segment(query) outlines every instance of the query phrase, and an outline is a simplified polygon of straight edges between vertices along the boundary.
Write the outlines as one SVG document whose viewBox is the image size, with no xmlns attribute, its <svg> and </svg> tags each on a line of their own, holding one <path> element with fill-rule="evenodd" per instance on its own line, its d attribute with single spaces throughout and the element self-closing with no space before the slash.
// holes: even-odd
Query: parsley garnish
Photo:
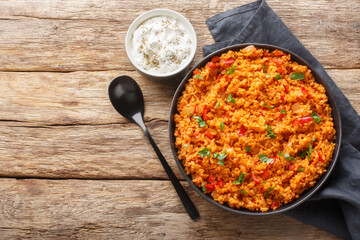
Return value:
<svg viewBox="0 0 360 240">
<path fill-rule="evenodd" d="M 203 79 L 203 77 L 199 75 L 196 75 L 192 78 L 197 79 Z"/>
<path fill-rule="evenodd" d="M 226 101 L 227 102 L 235 103 L 235 99 L 233 98 L 231 94 L 229 94 Z"/>
<path fill-rule="evenodd" d="M 290 161 L 295 161 L 297 160 L 293 157 L 292 157 L 287 153 L 284 154 L 284 159 Z"/>
<path fill-rule="evenodd" d="M 279 80 L 283 77 L 278 73 L 276 73 L 276 75 L 274 77 L 275 80 Z"/>
<path fill-rule="evenodd" d="M 243 190 L 242 190 L 241 190 L 238 192 L 245 194 L 246 196 L 247 192 Z"/>
<path fill-rule="evenodd" d="M 265 107 L 269 109 L 274 109 L 276 106 L 275 105 L 271 107 L 269 106 L 265 103 L 264 105 L 263 103 L 263 107 Z"/>
<path fill-rule="evenodd" d="M 245 149 L 246 152 L 251 152 L 251 147 L 250 146 L 246 146 Z"/>
<path fill-rule="evenodd" d="M 196 119 L 199 126 L 202 127 L 206 127 L 207 125 L 205 121 L 203 120 L 201 116 L 194 116 L 192 117 Z"/>
<path fill-rule="evenodd" d="M 265 75 L 267 79 L 268 78 L 271 76 L 268 74 Z"/>
<path fill-rule="evenodd" d="M 299 172 L 303 172 L 305 170 L 302 166 L 298 171 Z"/>
<path fill-rule="evenodd" d="M 220 103 L 221 102 L 217 102 L 216 106 L 215 104 L 215 109 L 219 107 Z"/>
<path fill-rule="evenodd" d="M 242 172 L 239 176 L 237 180 L 238 181 L 234 181 L 233 184 L 238 185 L 239 185 L 239 184 L 244 182 L 244 178 L 245 172 Z"/>
<path fill-rule="evenodd" d="M 220 125 L 220 131 L 223 131 L 224 126 L 224 122 L 221 122 Z"/>
<path fill-rule="evenodd" d="M 235 68 L 235 64 L 232 64 L 232 67 L 228 69 L 227 70 L 226 74 L 229 75 L 234 73 Z"/>
<path fill-rule="evenodd" d="M 269 164 L 273 161 L 275 160 L 271 158 L 268 158 L 268 155 L 262 154 L 258 154 L 259 159 L 260 157 L 260 162 L 267 162 L 265 163 Z"/>
<path fill-rule="evenodd" d="M 308 159 L 311 160 L 311 157 L 310 157 L 312 153 L 312 146 L 310 142 L 309 144 L 309 148 L 308 155 Z"/>
<path fill-rule="evenodd" d="M 269 193 L 275 189 L 272 187 L 270 187 L 268 191 L 264 192 L 265 200 L 267 198 Z"/>
<path fill-rule="evenodd" d="M 313 142 L 317 139 L 314 138 L 312 138 L 311 141 Z"/>
<path fill-rule="evenodd" d="M 202 191 L 205 193 L 207 190 L 203 182 L 202 183 Z"/>
<path fill-rule="evenodd" d="M 205 147 L 200 151 L 198 152 L 201 157 L 202 158 L 206 156 L 210 157 L 210 150 L 206 147 Z"/>
<path fill-rule="evenodd" d="M 286 114 L 286 111 L 283 109 L 282 109 L 279 111 L 283 114 Z"/>
<path fill-rule="evenodd" d="M 263 71 L 264 73 L 266 70 L 265 65 L 262 65 Z"/>
<path fill-rule="evenodd" d="M 279 153 L 279 156 L 282 156 L 283 154 L 283 152 L 281 150 Z"/>
<path fill-rule="evenodd" d="M 218 159 L 219 160 L 217 164 L 220 165 L 224 166 L 224 159 L 225 159 L 227 155 L 226 154 L 226 150 L 225 150 L 221 153 L 219 153 L 217 152 L 213 154 L 213 157 Z"/>
<path fill-rule="evenodd" d="M 322 120 L 320 116 L 315 112 L 311 112 L 313 113 L 310 115 L 317 124 L 321 122 Z"/>
<path fill-rule="evenodd" d="M 186 144 L 182 145 L 186 148 L 188 148 L 188 144 Z"/>
<path fill-rule="evenodd" d="M 274 138 L 277 136 L 275 135 L 277 134 L 273 133 L 273 128 L 267 125 L 265 125 L 265 130 L 270 134 L 268 134 L 264 137 L 269 137 Z"/>
<path fill-rule="evenodd" d="M 304 79 L 305 75 L 303 73 L 299 72 L 295 73 L 297 72 L 294 72 L 290 74 L 289 77 L 294 80 L 300 80 Z"/>
<path fill-rule="evenodd" d="M 302 151 L 298 154 L 302 159 L 305 159 L 308 153 L 308 151 L 306 150 Z"/>
</svg>

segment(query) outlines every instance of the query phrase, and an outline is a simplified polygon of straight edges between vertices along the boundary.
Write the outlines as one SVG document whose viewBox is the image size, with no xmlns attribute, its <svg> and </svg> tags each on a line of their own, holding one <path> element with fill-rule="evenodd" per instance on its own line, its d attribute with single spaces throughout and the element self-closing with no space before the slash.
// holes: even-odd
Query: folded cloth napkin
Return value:
<svg viewBox="0 0 360 240">
<path fill-rule="evenodd" d="M 248 4 L 244 5 L 216 15 L 208 19 L 206 23 L 216 43 L 203 47 L 203 52 L 205 56 L 216 50 L 228 46 L 241 43 L 263 43 L 276 45 L 289 50 L 297 54 L 307 61 L 319 74 L 328 85 L 336 101 L 341 115 L 343 134 L 342 144 L 338 161 L 334 170 L 324 186 L 306 202 L 285 214 L 309 224 L 310 224 L 346 239 L 360 239 L 360 118 L 358 114 L 351 105 L 348 100 L 325 71 L 321 65 L 291 32 L 288 28 L 268 5 L 265 0 L 259 0 Z"/>
</svg>

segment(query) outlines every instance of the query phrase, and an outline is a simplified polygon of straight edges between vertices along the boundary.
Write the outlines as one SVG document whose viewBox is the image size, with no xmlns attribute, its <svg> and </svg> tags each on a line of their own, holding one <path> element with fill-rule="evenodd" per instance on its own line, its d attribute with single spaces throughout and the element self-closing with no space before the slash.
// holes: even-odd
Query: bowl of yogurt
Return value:
<svg viewBox="0 0 360 240">
<path fill-rule="evenodd" d="M 135 19 L 129 28 L 126 35 L 125 42 L 126 53 L 133 66 L 143 75 L 152 80 L 160 81 L 170 79 L 180 75 L 192 61 L 195 55 L 197 44 L 197 40 L 195 31 L 191 23 L 182 15 L 174 11 L 166 9 L 156 9 L 144 13 Z"/>
</svg>

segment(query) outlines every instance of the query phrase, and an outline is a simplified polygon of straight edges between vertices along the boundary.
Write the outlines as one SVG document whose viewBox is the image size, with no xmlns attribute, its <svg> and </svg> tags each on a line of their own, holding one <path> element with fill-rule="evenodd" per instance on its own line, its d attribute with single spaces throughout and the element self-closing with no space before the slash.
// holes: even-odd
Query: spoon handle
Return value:
<svg viewBox="0 0 360 240">
<path fill-rule="evenodd" d="M 170 167 L 162 154 L 145 126 L 144 124 L 142 127 L 140 123 L 140 126 L 146 135 L 148 139 L 153 147 L 159 159 L 172 183 L 182 202 L 185 208 L 189 215 L 192 219 L 196 219 L 200 216 L 195 206 L 182 186 L 179 181 Z"/>
</svg>

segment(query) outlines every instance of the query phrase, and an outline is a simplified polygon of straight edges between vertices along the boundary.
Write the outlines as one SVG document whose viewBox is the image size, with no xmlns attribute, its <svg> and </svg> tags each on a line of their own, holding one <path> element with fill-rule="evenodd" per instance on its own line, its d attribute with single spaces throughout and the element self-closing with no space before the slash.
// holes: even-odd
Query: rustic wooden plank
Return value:
<svg viewBox="0 0 360 240">
<path fill-rule="evenodd" d="M 185 15 L 194 25 L 198 38 L 198 50 L 195 61 L 200 60 L 202 55 L 201 46 L 213 43 L 212 38 L 205 24 L 206 19 L 215 14 L 251 1 L 225 1 L 215 0 L 202 3 L 188 0 L 163 1 L 149 5 L 147 1 L 110 1 L 105 4 L 101 1 L 38 1 L 2 1 L 2 10 L 0 14 L 0 70 L 9 71 L 62 71 L 119 69 L 123 71 L 134 69 L 129 62 L 125 53 L 124 40 L 127 29 L 133 20 L 144 11 L 156 8 L 171 8 Z M 303 0 L 291 1 L 269 0 L 269 3 L 294 33 L 325 67 L 332 68 L 360 68 L 360 58 L 357 51 L 360 46 L 359 20 L 358 15 L 360 5 L 359 1 L 351 1 L 344 4 L 342 0 L 330 1 L 321 1 Z"/>
<path fill-rule="evenodd" d="M 119 71 L 105 71 L 103 72 L 82 72 L 60 73 L 38 72 L 0 72 L 0 120 L 20 121 L 21 126 L 44 126 L 58 124 L 95 124 L 126 123 L 128 121 L 118 115 L 111 105 L 107 95 L 107 89 L 110 82 L 113 78 L 120 74 L 130 75 L 137 80 L 143 91 L 146 104 L 145 111 L 145 121 L 158 120 L 168 121 L 169 113 L 172 97 L 181 78 L 168 83 L 155 83 L 144 78 L 135 71 L 117 72 Z M 360 91 L 358 87 L 360 82 L 360 69 L 341 70 L 337 69 L 329 69 L 328 73 L 343 91 L 358 112 L 360 112 Z"/>
<path fill-rule="evenodd" d="M 0 207 L 0 233 L 3 239 L 23 239 L 27 238 L 42 239 L 165 239 L 264 239 L 338 239 L 333 235 L 283 215 L 260 217 L 236 215 L 217 208 L 200 197 L 185 183 L 183 184 L 194 201 L 202 217 L 196 221 L 190 220 L 169 181 L 101 181 L 79 180 L 47 180 L 25 179 L 19 180 L 1 178 L 0 183 Z"/>
</svg>

